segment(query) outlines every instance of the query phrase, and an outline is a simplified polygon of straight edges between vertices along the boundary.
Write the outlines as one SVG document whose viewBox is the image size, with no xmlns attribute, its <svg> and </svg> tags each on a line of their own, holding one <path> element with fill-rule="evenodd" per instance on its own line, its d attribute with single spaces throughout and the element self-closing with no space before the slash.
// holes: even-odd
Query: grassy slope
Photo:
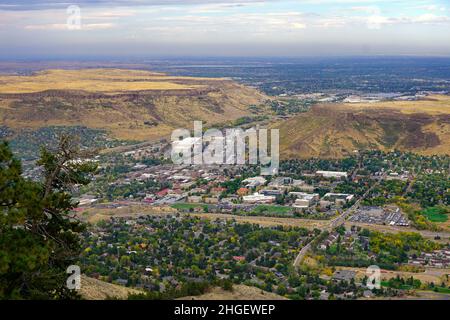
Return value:
<svg viewBox="0 0 450 320">
<path fill-rule="evenodd" d="M 280 150 L 283 157 L 317 157 L 338 158 L 350 154 L 355 150 L 367 148 L 374 148 L 388 151 L 394 149 L 406 150 L 424 154 L 450 154 L 450 96 L 435 96 L 424 101 L 404 102 L 388 102 L 364 104 L 317 105 L 310 111 L 283 122 L 274 126 L 280 128 L 281 143 Z"/>
<path fill-rule="evenodd" d="M 127 299 L 129 294 L 138 294 L 142 292 L 136 289 L 126 287 L 114 284 L 109 283 L 85 276 L 83 275 L 81 279 L 81 287 L 79 292 L 83 299 L 92 300 L 118 299 Z"/>
</svg>

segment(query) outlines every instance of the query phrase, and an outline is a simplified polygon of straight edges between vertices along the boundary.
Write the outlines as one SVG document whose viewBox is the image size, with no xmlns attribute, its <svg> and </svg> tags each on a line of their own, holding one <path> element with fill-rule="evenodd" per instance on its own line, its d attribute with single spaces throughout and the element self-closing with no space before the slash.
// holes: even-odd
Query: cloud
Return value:
<svg viewBox="0 0 450 320">
<path fill-rule="evenodd" d="M 81 7 L 115 7 L 120 6 L 124 7 L 143 6 L 159 6 L 182 5 L 209 4 L 216 4 L 239 5 L 250 3 L 267 2 L 267 0 L 77 0 L 75 4 Z M 65 8 L 72 3 L 67 0 L 55 0 L 51 1 L 29 0 L 22 1 L 18 3 L 14 0 L 3 0 L 0 5 L 0 9 L 5 10 L 40 10 Z"/>
<path fill-rule="evenodd" d="M 439 7 L 429 6 L 418 9 L 418 5 L 428 4 L 432 1 L 414 0 L 390 0 L 234 0 L 92 0 L 74 0 L 81 6 L 81 16 L 82 30 L 88 30 L 93 32 L 80 32 L 76 38 L 82 48 L 89 54 L 92 48 L 100 49 L 106 46 L 115 50 L 133 53 L 132 45 L 146 47 L 157 47 L 162 44 L 175 48 L 180 47 L 201 49 L 210 46 L 219 46 L 225 43 L 234 45 L 236 52 L 250 44 L 259 44 L 261 48 L 272 48 L 319 44 L 325 46 L 335 44 L 344 48 L 351 45 L 360 46 L 369 41 L 381 45 L 403 44 L 414 41 L 414 45 L 427 44 L 423 47 L 437 48 L 439 44 L 444 43 L 450 24 L 449 12 L 441 12 Z M 26 0 L 14 5 L 12 0 L 0 0 L 0 41 L 11 47 L 11 38 L 21 45 L 31 42 L 43 47 L 47 46 L 62 47 L 66 46 L 67 32 L 66 21 L 68 17 L 66 9 L 70 0 L 48 1 L 45 5 L 42 1 Z"/>
<path fill-rule="evenodd" d="M 24 29 L 29 30 L 44 30 L 48 31 L 53 30 L 75 30 L 68 25 L 69 24 L 41 24 L 39 25 L 28 25 L 24 27 Z M 94 30 L 99 30 L 110 29 L 114 27 L 115 27 L 115 25 L 111 23 L 93 23 L 89 24 L 81 24 L 79 30 L 83 30 L 87 31 Z"/>
<path fill-rule="evenodd" d="M 434 14 L 423 14 L 419 16 L 411 19 L 411 22 L 415 23 L 434 24 L 448 23 L 450 22 L 450 18 L 446 16 L 438 16 Z"/>
<path fill-rule="evenodd" d="M 421 10 L 432 11 L 439 11 L 443 12 L 447 11 L 447 8 L 444 6 L 433 4 L 429 4 L 431 5 L 425 5 L 417 6 L 416 8 Z"/>
</svg>

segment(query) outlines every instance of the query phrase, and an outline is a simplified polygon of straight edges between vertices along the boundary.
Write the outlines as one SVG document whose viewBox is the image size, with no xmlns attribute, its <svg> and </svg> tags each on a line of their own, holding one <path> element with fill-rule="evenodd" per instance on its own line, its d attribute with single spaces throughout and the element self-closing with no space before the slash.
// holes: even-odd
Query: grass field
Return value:
<svg viewBox="0 0 450 320">
<path fill-rule="evenodd" d="M 450 288 L 440 287 L 435 287 L 435 291 L 441 293 L 450 294 Z"/>
<path fill-rule="evenodd" d="M 436 222 L 440 223 L 448 221 L 448 217 L 449 211 L 447 208 L 443 207 L 430 207 L 421 211 L 422 216 L 423 215 L 429 220 L 432 222 Z"/>
<path fill-rule="evenodd" d="M 260 205 L 256 207 L 253 212 L 259 214 L 277 214 L 284 215 L 289 213 L 293 210 L 291 208 L 287 207 L 272 205 Z"/>
</svg>

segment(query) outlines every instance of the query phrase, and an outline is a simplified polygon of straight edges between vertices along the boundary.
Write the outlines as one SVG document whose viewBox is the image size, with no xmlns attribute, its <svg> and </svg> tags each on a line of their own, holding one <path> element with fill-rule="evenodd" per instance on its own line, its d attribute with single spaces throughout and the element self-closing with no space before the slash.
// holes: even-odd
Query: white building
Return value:
<svg viewBox="0 0 450 320">
<path fill-rule="evenodd" d="M 295 192 L 289 192 L 288 196 L 293 196 L 297 198 L 298 199 L 306 199 L 315 200 L 319 200 L 319 194 L 315 193 L 296 192 Z"/>
<path fill-rule="evenodd" d="M 293 207 L 298 208 L 308 208 L 319 199 L 319 194 L 312 194 L 301 192 L 290 192 L 289 195 L 292 195 L 296 197 L 295 204 L 294 202 Z"/>
<path fill-rule="evenodd" d="M 354 199 L 354 195 L 350 194 L 336 193 L 328 193 L 324 195 L 323 199 L 334 201 L 335 201 L 336 204 L 342 204 L 342 202 L 348 202 L 353 200 Z"/>
<path fill-rule="evenodd" d="M 246 187 L 249 188 L 256 188 L 257 186 L 264 185 L 267 181 L 264 177 L 260 176 L 256 176 L 258 177 L 253 177 L 243 180 L 243 183 L 246 183 Z"/>
<path fill-rule="evenodd" d="M 327 178 L 338 178 L 347 177 L 347 173 L 346 172 L 332 171 L 317 171 L 316 174 Z"/>
<path fill-rule="evenodd" d="M 277 198 L 274 196 L 266 196 L 262 194 L 256 193 L 252 194 L 254 195 L 243 196 L 243 202 L 246 203 L 254 203 L 252 204 L 261 203 L 272 203 Z"/>
<path fill-rule="evenodd" d="M 310 201 L 306 199 L 296 199 L 294 204 L 293 205 L 294 208 L 305 209 L 309 208 L 311 205 L 311 201 Z"/>
</svg>

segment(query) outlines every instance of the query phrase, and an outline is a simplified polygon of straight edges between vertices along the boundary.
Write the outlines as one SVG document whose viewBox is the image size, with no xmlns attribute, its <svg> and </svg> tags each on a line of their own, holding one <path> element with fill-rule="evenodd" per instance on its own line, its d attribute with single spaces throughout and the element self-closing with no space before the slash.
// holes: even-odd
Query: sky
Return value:
<svg viewBox="0 0 450 320">
<path fill-rule="evenodd" d="M 265 0 L 97 0 L 93 1 L 81 0 L 69 4 L 70 0 L 50 1 L 25 0 L 21 1 L 0 0 L 0 59 L 44 58 L 107 57 L 222 56 L 290 56 L 395 55 L 427 55 L 450 56 L 450 0 L 444 0 Z"/>
</svg>

